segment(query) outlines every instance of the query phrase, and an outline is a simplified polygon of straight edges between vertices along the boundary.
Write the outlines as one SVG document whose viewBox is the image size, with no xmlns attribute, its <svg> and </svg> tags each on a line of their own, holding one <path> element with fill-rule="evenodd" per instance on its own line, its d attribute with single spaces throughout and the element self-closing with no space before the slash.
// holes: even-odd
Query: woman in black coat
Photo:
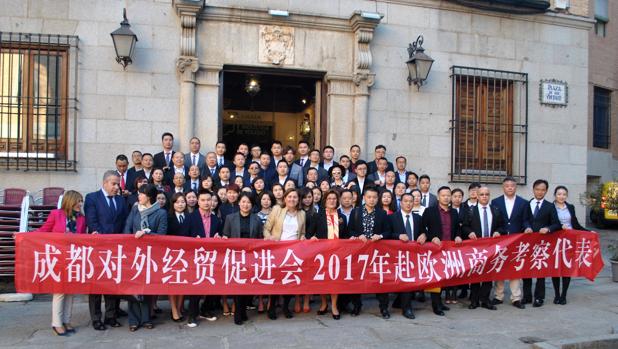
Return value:
<svg viewBox="0 0 618 349">
<path fill-rule="evenodd" d="M 312 231 L 308 232 L 306 237 L 311 240 L 326 239 L 348 239 L 349 237 L 345 220 L 345 216 L 339 214 L 338 210 L 340 197 L 338 191 L 331 189 L 324 194 L 321 211 L 315 215 Z M 340 314 L 337 306 L 338 294 L 331 294 L 331 306 L 333 320 L 340 320 Z M 327 298 L 324 293 L 321 297 L 321 306 L 317 313 L 319 315 L 325 315 L 328 309 Z"/>
<path fill-rule="evenodd" d="M 570 229 L 587 231 L 579 222 L 576 216 L 574 206 L 566 201 L 568 197 L 568 189 L 564 186 L 556 186 L 554 193 L 555 199 L 554 204 L 559 221 L 563 230 L 570 230 Z M 555 293 L 554 304 L 566 305 L 566 297 L 571 278 L 569 277 L 552 277 L 552 281 Z M 562 280 L 562 291 L 560 286 Z"/>
</svg>

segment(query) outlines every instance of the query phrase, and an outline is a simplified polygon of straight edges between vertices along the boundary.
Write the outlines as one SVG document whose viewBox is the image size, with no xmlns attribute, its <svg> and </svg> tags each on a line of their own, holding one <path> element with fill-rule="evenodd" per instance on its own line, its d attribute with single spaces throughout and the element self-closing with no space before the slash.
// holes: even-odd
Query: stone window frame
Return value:
<svg viewBox="0 0 618 349">
<path fill-rule="evenodd" d="M 43 171 L 47 170 L 60 171 L 76 171 L 77 88 L 78 56 L 78 44 L 79 40 L 78 36 L 6 32 L 0 32 L 0 166 L 9 169 Z"/>
<path fill-rule="evenodd" d="M 476 181 L 488 183 L 501 183 L 505 176 L 512 176 L 521 184 L 527 183 L 528 91 L 528 73 L 459 66 L 451 66 L 452 98 L 451 139 L 451 161 L 450 182 L 469 182 Z"/>
</svg>

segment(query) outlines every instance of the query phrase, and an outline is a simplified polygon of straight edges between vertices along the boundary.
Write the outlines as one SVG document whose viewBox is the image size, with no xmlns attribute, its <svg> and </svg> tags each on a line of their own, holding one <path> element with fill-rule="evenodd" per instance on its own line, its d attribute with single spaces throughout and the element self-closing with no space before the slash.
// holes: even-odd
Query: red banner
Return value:
<svg viewBox="0 0 618 349">
<path fill-rule="evenodd" d="M 418 290 L 486 281 L 557 276 L 585 277 L 591 280 L 604 268 L 597 233 L 571 230 L 544 235 L 533 233 L 465 241 L 460 246 L 448 241 L 440 247 L 434 244 L 396 241 L 363 242 L 356 240 L 331 240 L 282 242 L 242 239 L 203 239 L 167 236 L 145 236 L 138 240 L 132 235 L 81 235 L 50 233 L 22 233 L 16 235 L 16 287 L 18 292 L 40 293 L 113 294 L 192 294 L 197 295 L 375 293 Z"/>
</svg>

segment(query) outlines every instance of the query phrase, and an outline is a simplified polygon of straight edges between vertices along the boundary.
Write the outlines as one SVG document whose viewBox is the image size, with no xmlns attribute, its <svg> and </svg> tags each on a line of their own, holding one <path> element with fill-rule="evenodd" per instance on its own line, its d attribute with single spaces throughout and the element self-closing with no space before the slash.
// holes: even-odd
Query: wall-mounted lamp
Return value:
<svg viewBox="0 0 618 349">
<path fill-rule="evenodd" d="M 418 90 L 423 85 L 427 78 L 434 60 L 424 53 L 424 48 L 422 47 L 423 41 L 423 36 L 419 35 L 414 43 L 410 43 L 408 49 L 409 59 L 406 63 L 408 67 L 409 73 L 407 80 L 410 85 L 415 84 Z"/>
<path fill-rule="evenodd" d="M 130 26 L 126 14 L 126 7 L 123 11 L 123 20 L 120 24 L 121 26 L 110 34 L 112 38 L 116 54 L 116 61 L 126 70 L 127 65 L 132 64 L 132 60 L 136 43 L 138 40 L 136 35 L 130 30 Z"/>
</svg>

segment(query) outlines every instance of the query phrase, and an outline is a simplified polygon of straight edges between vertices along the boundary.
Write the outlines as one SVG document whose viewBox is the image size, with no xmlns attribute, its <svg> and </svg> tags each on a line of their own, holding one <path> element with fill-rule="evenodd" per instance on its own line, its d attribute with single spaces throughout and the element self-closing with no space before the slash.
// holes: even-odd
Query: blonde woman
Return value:
<svg viewBox="0 0 618 349">
<path fill-rule="evenodd" d="M 300 209 L 300 197 L 297 189 L 288 189 L 282 196 L 283 205 L 277 205 L 273 208 L 264 225 L 264 231 L 263 235 L 265 240 L 280 241 L 304 240 L 306 231 L 305 222 L 305 212 Z M 271 297 L 270 306 L 268 310 L 268 315 L 271 320 L 277 319 L 276 311 L 278 295 L 275 295 Z M 289 309 L 289 303 L 292 296 L 286 295 L 284 297 L 283 312 L 286 318 L 292 318 L 293 316 Z"/>
<path fill-rule="evenodd" d="M 82 234 L 86 233 L 86 223 L 85 218 L 82 212 L 83 198 L 81 194 L 76 191 L 70 190 L 64 194 L 60 209 L 56 209 L 51 211 L 45 223 L 35 232 L 45 232 L 75 234 Z M 74 295 L 70 294 L 53 294 L 52 311 L 52 329 L 55 334 L 59 336 L 65 336 L 76 331 L 70 324 Z"/>
</svg>

